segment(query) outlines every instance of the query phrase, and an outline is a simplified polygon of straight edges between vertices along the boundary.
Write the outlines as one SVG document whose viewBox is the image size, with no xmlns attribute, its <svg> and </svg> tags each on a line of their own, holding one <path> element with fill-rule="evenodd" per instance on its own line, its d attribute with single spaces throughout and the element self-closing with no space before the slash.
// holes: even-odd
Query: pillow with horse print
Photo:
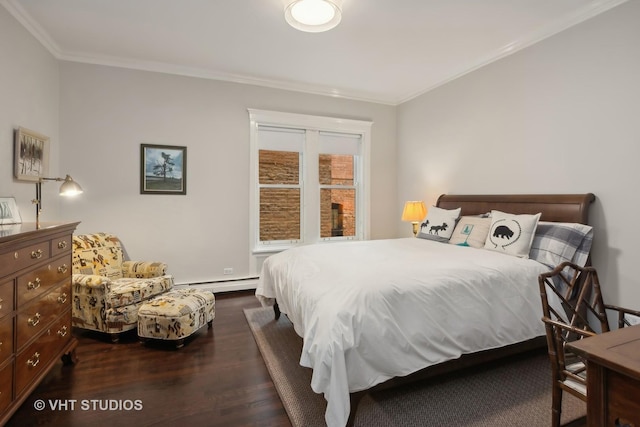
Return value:
<svg viewBox="0 0 640 427">
<path fill-rule="evenodd" d="M 528 214 L 522 214 L 518 215 L 501 212 L 502 211 L 492 210 L 491 215 L 491 224 L 484 248 L 523 258 L 528 258 L 541 212 L 534 215 Z"/>
<path fill-rule="evenodd" d="M 428 210 L 425 220 L 421 223 L 417 237 L 425 239 L 438 241 L 447 242 L 450 238 L 456 225 L 456 222 L 460 216 L 461 208 L 449 210 L 431 206 Z"/>
</svg>

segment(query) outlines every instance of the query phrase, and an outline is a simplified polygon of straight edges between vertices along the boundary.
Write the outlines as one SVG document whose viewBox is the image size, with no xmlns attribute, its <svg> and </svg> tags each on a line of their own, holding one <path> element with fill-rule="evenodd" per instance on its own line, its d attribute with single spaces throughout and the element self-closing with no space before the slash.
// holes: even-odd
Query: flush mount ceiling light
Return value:
<svg viewBox="0 0 640 427">
<path fill-rule="evenodd" d="M 285 19 L 291 26 L 299 30 L 307 32 L 321 32 L 329 30 L 338 25 L 341 20 L 341 0 L 288 0 L 285 9 Z"/>
</svg>

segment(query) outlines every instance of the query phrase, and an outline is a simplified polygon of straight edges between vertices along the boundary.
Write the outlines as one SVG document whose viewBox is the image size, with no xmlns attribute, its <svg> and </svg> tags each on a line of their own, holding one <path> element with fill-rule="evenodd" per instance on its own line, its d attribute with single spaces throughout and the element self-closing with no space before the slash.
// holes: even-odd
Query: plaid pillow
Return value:
<svg viewBox="0 0 640 427">
<path fill-rule="evenodd" d="M 541 221 L 538 224 L 530 251 L 529 258 L 533 259 L 547 266 L 552 269 L 563 262 L 570 261 L 580 266 L 584 266 L 587 262 L 593 239 L 593 230 L 591 226 L 577 223 L 561 223 L 545 222 Z"/>
</svg>

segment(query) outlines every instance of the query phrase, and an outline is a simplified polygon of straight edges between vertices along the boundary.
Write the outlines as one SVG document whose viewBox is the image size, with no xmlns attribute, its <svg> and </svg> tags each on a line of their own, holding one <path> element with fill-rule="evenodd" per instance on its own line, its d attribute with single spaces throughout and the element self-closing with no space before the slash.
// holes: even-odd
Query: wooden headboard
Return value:
<svg viewBox="0 0 640 427">
<path fill-rule="evenodd" d="M 489 212 L 493 209 L 515 214 L 534 214 L 541 212 L 541 220 L 557 222 L 572 222 L 588 224 L 589 205 L 596 199 L 593 193 L 584 194 L 535 194 L 529 195 L 525 194 L 485 195 L 450 195 L 444 194 L 439 197 L 436 206 L 445 209 L 452 209 L 461 208 L 461 215 L 476 215 Z"/>
</svg>

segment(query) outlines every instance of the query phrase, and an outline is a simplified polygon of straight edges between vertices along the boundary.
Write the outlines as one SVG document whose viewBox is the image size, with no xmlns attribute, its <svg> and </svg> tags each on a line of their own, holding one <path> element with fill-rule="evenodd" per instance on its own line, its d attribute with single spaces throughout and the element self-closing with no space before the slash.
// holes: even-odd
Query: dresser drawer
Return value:
<svg viewBox="0 0 640 427">
<path fill-rule="evenodd" d="M 13 316 L 8 316 L 0 320 L 0 366 L 8 358 L 13 354 L 13 337 L 14 329 L 13 320 L 14 320 Z"/>
<path fill-rule="evenodd" d="M 64 253 L 71 253 L 72 243 L 72 235 L 65 235 L 67 236 L 57 237 L 52 239 L 51 244 L 51 256 L 55 257 Z"/>
<path fill-rule="evenodd" d="M 21 349 L 25 344 L 42 331 L 63 312 L 69 312 L 71 307 L 71 282 L 69 278 L 65 283 L 37 300 L 20 309 L 16 318 L 17 349 Z"/>
<path fill-rule="evenodd" d="M 44 241 L 42 242 L 11 251 L 0 254 L 0 277 L 3 277 L 14 272 L 34 265 L 41 261 L 50 258 L 50 241 Z"/>
<path fill-rule="evenodd" d="M 0 318 L 12 313 L 14 306 L 14 291 L 13 280 L 5 283 L 0 284 Z"/>
<path fill-rule="evenodd" d="M 18 277 L 17 282 L 17 306 L 19 310 L 23 305 L 49 290 L 53 286 L 57 285 L 60 281 L 70 276 L 70 257 L 63 256 L 30 272 Z"/>
<path fill-rule="evenodd" d="M 49 328 L 35 341 L 22 351 L 16 356 L 16 394 L 19 395 L 47 366 L 59 353 L 60 349 L 64 347 L 71 339 L 71 318 L 69 313 L 65 313 L 58 321 Z"/>
<path fill-rule="evenodd" d="M 13 384 L 13 363 L 9 363 L 9 364 L 0 370 L 0 411 L 4 411 L 11 403 L 13 398 L 12 394 Z"/>
</svg>

